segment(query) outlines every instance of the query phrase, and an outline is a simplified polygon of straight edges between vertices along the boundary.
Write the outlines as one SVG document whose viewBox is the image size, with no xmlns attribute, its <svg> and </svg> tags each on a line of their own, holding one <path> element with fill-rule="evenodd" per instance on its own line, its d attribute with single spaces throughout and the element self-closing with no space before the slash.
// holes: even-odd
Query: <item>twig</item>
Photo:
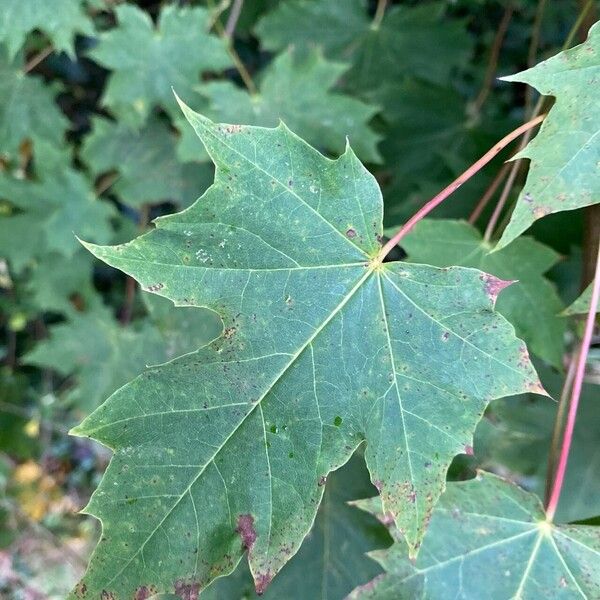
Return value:
<svg viewBox="0 0 600 600">
<path fill-rule="evenodd" d="M 541 26 L 546 4 L 546 0 L 539 0 L 536 11 L 534 22 L 532 29 L 531 39 L 528 52 L 527 64 L 529 68 L 533 66 L 536 60 L 537 52 L 539 45 Z M 525 100 L 526 114 L 529 113 L 533 95 L 533 88 L 527 85 L 525 94 L 526 94 Z"/>
<path fill-rule="evenodd" d="M 563 45 L 563 50 L 568 49 L 571 45 L 575 37 L 578 33 L 583 23 L 589 12 L 592 8 L 594 4 L 594 0 L 588 0 L 582 9 L 576 21 L 570 31 Z"/>
<path fill-rule="evenodd" d="M 388 0 L 378 0 L 376 9 L 371 25 L 371 29 L 378 29 L 382 21 L 388 4 Z"/>
<path fill-rule="evenodd" d="M 565 475 L 574 429 L 585 373 L 586 363 L 594 328 L 600 292 L 600 246 L 597 255 L 595 274 L 590 303 L 580 350 L 578 355 L 574 379 L 570 398 L 568 414 L 562 441 L 562 445 L 551 494 L 547 504 L 546 513 L 547 520 L 551 522 L 554 518 L 560 497 Z"/>
<path fill-rule="evenodd" d="M 564 419 L 569 395 L 571 391 L 574 378 L 577 361 L 577 357 L 579 353 L 579 348 L 577 348 L 571 353 L 568 369 L 559 400 L 557 413 L 554 425 L 547 467 L 545 491 L 545 502 L 548 502 L 550 495 L 556 467 L 556 461 L 560 447 L 560 441 L 564 423 Z"/>
<path fill-rule="evenodd" d="M 127 275 L 125 286 L 125 297 L 120 319 L 121 325 L 125 326 L 131 321 L 137 286 L 136 280 L 132 276 Z M 141 232 L 144 232 L 148 224 L 150 211 L 149 209 L 149 205 L 145 204 L 140 208 L 139 221 L 139 228 Z"/>
<path fill-rule="evenodd" d="M 232 38 L 239 18 L 243 7 L 244 0 L 235 0 L 229 14 L 227 22 L 224 31 L 224 33 L 227 38 Z"/>
<path fill-rule="evenodd" d="M 497 143 L 486 153 L 450 184 L 429 201 L 409 219 L 393 237 L 387 242 L 379 253 L 378 260 L 381 262 L 387 255 L 398 243 L 401 239 L 411 231 L 413 227 L 443 201 L 474 175 L 512 141 L 524 133 L 541 123 L 546 115 L 540 115 L 517 128 L 503 138 Z"/>
<path fill-rule="evenodd" d="M 468 220 L 469 224 L 474 224 L 478 219 L 490 200 L 492 198 L 503 179 L 504 179 L 510 168 L 510 163 L 505 163 L 487 189 L 475 207 Z"/>
<path fill-rule="evenodd" d="M 225 41 L 228 52 L 243 82 L 249 93 L 253 96 L 257 94 L 257 89 L 250 74 L 237 53 L 233 44 L 233 29 L 229 35 L 228 34 L 222 25 L 218 14 L 214 21 L 214 25 L 221 38 Z M 207 0 L 211 10 L 216 11 L 213 0 Z"/>
<path fill-rule="evenodd" d="M 48 46 L 42 50 L 28 61 L 25 65 L 23 69 L 24 73 L 28 73 L 32 70 L 50 55 L 54 50 L 53 46 Z"/>
<path fill-rule="evenodd" d="M 475 113 L 479 113 L 491 90 L 497 68 L 500 51 L 514 10 L 513 2 L 509 2 L 506 7 L 494 39 L 486 72 L 482 89 L 473 103 L 473 109 Z"/>
</svg>

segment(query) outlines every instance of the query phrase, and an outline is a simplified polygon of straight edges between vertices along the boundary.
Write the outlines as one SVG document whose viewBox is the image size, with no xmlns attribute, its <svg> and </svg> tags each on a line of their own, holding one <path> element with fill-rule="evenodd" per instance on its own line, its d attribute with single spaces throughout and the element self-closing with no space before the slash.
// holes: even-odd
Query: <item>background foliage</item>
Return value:
<svg viewBox="0 0 600 600">
<path fill-rule="evenodd" d="M 287 0 L 244 3 L 235 31 L 229 36 L 232 10 L 227 1 L 119 2 L 108 0 L 0 0 L 0 325 L 2 329 L 0 387 L 0 594 L 9 598 L 62 598 L 80 576 L 97 535 L 97 521 L 76 515 L 96 485 L 110 457 L 106 448 L 65 434 L 112 393 L 145 369 L 198 348 L 220 333 L 216 315 L 196 308 L 173 309 L 169 301 L 138 291 L 132 279 L 93 260 L 72 235 L 99 244 L 123 242 L 150 228 L 153 218 L 188 206 L 212 183 L 213 163 L 177 108 L 170 86 L 192 107 L 217 121 L 273 126 L 282 118 L 292 130 L 331 157 L 343 152 L 346 138 L 383 187 L 386 226 L 397 226 L 505 134 L 529 118 L 537 99 L 532 88 L 494 79 L 521 71 L 560 51 L 584 3 L 573 0 L 475 0 L 390 2 L 384 15 L 377 3 L 358 0 Z M 496 308 L 513 324 L 539 363 L 539 372 L 549 392 L 558 397 L 567 359 L 580 329 L 578 320 L 560 314 L 590 281 L 599 227 L 598 211 L 593 207 L 555 214 L 535 223 L 526 235 L 489 257 L 486 252 L 504 231 L 509 210 L 503 211 L 495 228 L 489 227 L 494 201 L 469 223 L 465 222 L 513 150 L 507 150 L 434 213 L 436 220 L 422 222 L 402 245 L 408 260 L 442 266 L 462 264 L 523 283 L 503 292 Z M 317 596 L 340 598 L 381 571 L 364 553 L 391 545 L 393 536 L 373 517 L 346 503 L 375 494 L 358 456 L 331 477 L 312 534 L 265 595 L 273 598 L 292 597 L 300 582 Z M 495 400 L 477 431 L 474 454 L 456 460 L 449 475 L 456 480 L 468 478 L 479 465 L 542 495 L 556 405 L 541 398 L 525 396 Z M 587 520 L 600 515 L 598 416 L 591 403 L 600 372 L 593 353 L 568 478 L 559 512 L 563 521 Z M 254 594 L 245 565 L 208 589 L 205 597 L 236 598 Z M 582 42 L 597 9 L 595 5 L 573 35 Z M 506 206 L 515 204 L 526 173 L 523 164 Z M 598 112 L 592 96 L 580 99 Z"/>
</svg>

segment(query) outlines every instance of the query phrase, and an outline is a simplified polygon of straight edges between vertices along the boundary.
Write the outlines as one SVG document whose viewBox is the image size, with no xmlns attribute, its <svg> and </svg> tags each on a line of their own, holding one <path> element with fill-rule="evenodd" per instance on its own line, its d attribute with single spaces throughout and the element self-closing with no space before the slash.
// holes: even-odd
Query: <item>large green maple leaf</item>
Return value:
<svg viewBox="0 0 600 600">
<path fill-rule="evenodd" d="M 200 81 L 200 72 L 217 71 L 232 65 L 224 41 L 209 33 L 211 18 L 210 12 L 202 7 L 184 8 L 171 5 L 162 8 L 156 28 L 147 13 L 132 5 L 122 5 L 115 8 L 118 26 L 102 34 L 99 45 L 89 54 L 93 59 L 113 71 L 102 101 L 124 122 L 137 127 L 145 121 L 151 108 L 156 105 L 169 109 L 176 109 L 171 88 L 175 88 L 185 98 Z"/>
<path fill-rule="evenodd" d="M 46 85 L 37 77 L 25 75 L 22 70 L 23 62 L 21 58 L 15 58 L 12 62 L 8 60 L 4 49 L 0 44 L 0 155 L 11 159 L 18 153 L 19 147 L 26 140 L 34 141 L 43 140 L 57 147 L 64 143 L 64 135 L 69 122 L 55 103 L 56 86 Z"/>
<path fill-rule="evenodd" d="M 82 0 L 53 0 L 49 2 L 45 0 L 0 0 L 0 42 L 4 42 L 8 49 L 9 56 L 14 57 L 23 44 L 28 33 L 34 30 L 40 30 L 48 36 L 57 50 L 65 51 L 73 58 L 75 54 L 73 40 L 76 33 L 93 36 L 93 27 L 82 6 Z"/>
<path fill-rule="evenodd" d="M 204 85 L 200 90 L 209 100 L 207 112 L 216 122 L 235 122 L 250 125 L 276 126 L 279 118 L 308 142 L 331 152 L 340 153 L 344 151 L 345 136 L 349 137 L 351 144 L 361 159 L 370 162 L 380 162 L 381 158 L 376 147 L 379 136 L 367 126 L 378 109 L 346 95 L 332 92 L 332 88 L 348 69 L 347 65 L 326 60 L 318 49 L 302 54 L 291 50 L 280 54 L 262 75 L 259 94 L 251 95 L 230 82 L 214 82 Z"/>
<path fill-rule="evenodd" d="M 556 100 L 536 137 L 515 158 L 522 157 L 529 158 L 531 162 L 527 179 L 510 220 L 498 244 L 498 248 L 505 246 L 527 229 L 536 220 L 548 214 L 579 208 L 600 202 L 600 104 L 598 100 L 598 80 L 600 76 L 600 25 L 596 24 L 591 28 L 586 42 L 551 58 L 524 72 L 503 79 L 507 81 L 524 82 L 535 87 L 541 94 L 554 96 Z"/>
<path fill-rule="evenodd" d="M 95 176 L 114 172 L 115 180 L 110 189 L 126 204 L 134 207 L 171 200 L 182 206 L 189 206 L 212 182 L 213 172 L 212 167 L 207 164 L 183 164 L 175 158 L 176 137 L 167 124 L 153 117 L 138 131 L 121 123 L 102 119 L 95 119 L 93 133 L 84 140 L 81 157 Z M 144 177 L 140 177 L 140 173 L 144 173 Z"/>
<path fill-rule="evenodd" d="M 540 598 L 579 599 L 594 599 L 600 597 L 600 574 L 597 567 L 600 554 L 600 528 L 580 525 L 555 525 L 547 522 L 541 503 L 537 497 L 494 475 L 480 472 L 476 478 L 465 482 L 450 483 L 435 510 L 419 556 L 415 564 L 408 560 L 401 540 L 388 550 L 371 554 L 388 572 L 356 590 L 348 597 L 354 600 L 395 600 L 399 598 L 425 598 L 433 600 L 445 600 L 449 598 L 480 598 L 536 600 Z M 371 500 L 358 505 L 370 512 L 374 509 L 378 512 L 377 503 Z"/>
<path fill-rule="evenodd" d="M 114 247 L 88 246 L 97 257 L 137 278 L 146 290 L 165 296 L 182 306 L 207 306 L 223 318 L 223 336 L 192 354 L 151 370 L 120 390 L 73 431 L 78 435 L 94 437 L 116 453 L 87 509 L 103 521 L 103 533 L 88 570 L 74 595 L 107 593 L 123 599 L 152 584 L 159 592 L 201 589 L 217 576 L 231 571 L 245 547 L 258 592 L 263 590 L 297 549 L 312 525 L 328 474 L 348 460 L 355 448 L 366 441 L 366 463 L 385 503 L 415 554 L 434 504 L 444 488 L 446 469 L 455 454 L 471 451 L 472 433 L 487 403 L 493 398 L 526 390 L 543 391 L 524 347 L 507 321 L 492 309 L 497 294 L 507 283 L 474 269 L 381 262 L 382 198 L 376 182 L 349 148 L 335 162 L 325 158 L 282 125 L 274 129 L 216 124 L 184 107 L 186 114 L 216 164 L 215 183 L 196 204 L 182 213 L 157 220 L 155 230 L 128 244 Z"/>
<path fill-rule="evenodd" d="M 523 237 L 498 252 L 490 253 L 492 246 L 483 240 L 477 229 L 463 221 L 443 220 L 425 220 L 420 222 L 402 243 L 412 262 L 426 263 L 441 267 L 460 265 L 478 268 L 505 280 L 515 280 L 514 284 L 501 295 L 495 308 L 514 325 L 519 336 L 525 340 L 532 352 L 557 367 L 561 368 L 566 328 L 566 321 L 558 315 L 564 307 L 555 287 L 543 274 L 556 264 L 560 257 L 555 251 L 531 238 Z"/>
</svg>

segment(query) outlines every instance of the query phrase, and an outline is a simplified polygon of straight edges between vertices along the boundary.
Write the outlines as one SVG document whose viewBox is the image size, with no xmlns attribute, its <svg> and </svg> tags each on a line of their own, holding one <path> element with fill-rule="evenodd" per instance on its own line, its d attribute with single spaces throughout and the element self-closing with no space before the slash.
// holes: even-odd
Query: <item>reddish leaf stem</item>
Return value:
<svg viewBox="0 0 600 600">
<path fill-rule="evenodd" d="M 593 332 L 600 293 L 600 247 L 599 249 L 596 264 L 595 277 L 592 289 L 592 294 L 583 337 L 577 360 L 576 371 L 570 398 L 569 409 L 558 464 L 550 498 L 547 505 L 546 512 L 547 520 L 552 521 L 555 515 L 562 489 L 572 440 L 576 418 L 585 372 L 586 363 Z"/>
<path fill-rule="evenodd" d="M 400 240 L 410 232 L 417 223 L 473 176 L 490 161 L 511 142 L 527 131 L 538 125 L 547 116 L 543 114 L 525 123 L 504 137 L 497 143 L 486 153 L 450 184 L 430 200 L 409 219 L 400 229 L 383 247 L 378 257 L 381 262 L 393 248 L 397 245 Z"/>
</svg>

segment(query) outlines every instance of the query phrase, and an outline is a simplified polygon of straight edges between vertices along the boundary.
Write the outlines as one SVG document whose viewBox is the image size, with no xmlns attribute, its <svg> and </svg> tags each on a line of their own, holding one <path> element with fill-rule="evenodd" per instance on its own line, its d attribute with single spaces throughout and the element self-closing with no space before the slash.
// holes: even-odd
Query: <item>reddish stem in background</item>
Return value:
<svg viewBox="0 0 600 600">
<path fill-rule="evenodd" d="M 600 247 L 599 249 L 596 263 L 595 276 L 592 289 L 592 294 L 580 351 L 577 359 L 577 363 L 570 400 L 568 416 L 562 441 L 562 445 L 551 494 L 546 509 L 547 520 L 552 521 L 556 512 L 563 484 L 572 440 L 576 418 L 585 372 L 586 363 L 593 332 L 600 293 Z"/>
<path fill-rule="evenodd" d="M 383 247 L 378 257 L 381 262 L 393 248 L 397 245 L 399 241 L 411 231 L 414 226 L 463 184 L 473 176 L 511 142 L 524 133 L 541 123 L 546 114 L 537 117 L 525 123 L 504 137 L 477 161 L 450 184 L 429 201 L 410 218 L 401 228 Z"/>
<path fill-rule="evenodd" d="M 505 163 L 479 201 L 467 221 L 471 224 L 475 224 L 475 223 L 495 193 L 500 184 L 507 174 L 510 167 L 510 163 Z"/>
</svg>

